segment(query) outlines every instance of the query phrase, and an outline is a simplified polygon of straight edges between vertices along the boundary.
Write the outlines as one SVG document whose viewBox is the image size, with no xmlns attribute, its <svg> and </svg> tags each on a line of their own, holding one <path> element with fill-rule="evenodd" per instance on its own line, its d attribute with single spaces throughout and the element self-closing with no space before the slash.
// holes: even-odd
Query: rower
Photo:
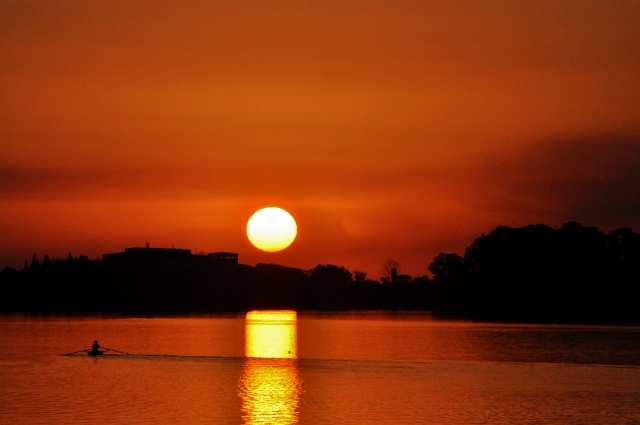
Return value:
<svg viewBox="0 0 640 425">
<path fill-rule="evenodd" d="M 92 346 L 92 351 L 88 354 L 94 355 L 103 354 L 99 350 L 100 347 L 97 340 L 94 340 L 94 342 Z"/>
</svg>

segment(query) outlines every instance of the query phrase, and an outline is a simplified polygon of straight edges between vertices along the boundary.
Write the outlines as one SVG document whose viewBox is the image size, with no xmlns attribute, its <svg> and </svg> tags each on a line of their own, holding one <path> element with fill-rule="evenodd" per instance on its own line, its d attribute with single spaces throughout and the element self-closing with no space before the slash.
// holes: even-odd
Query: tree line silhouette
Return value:
<svg viewBox="0 0 640 425">
<path fill-rule="evenodd" d="M 432 276 L 415 277 L 399 274 L 399 264 L 392 260 L 384 264 L 380 281 L 367 278 L 367 273 L 334 265 L 319 265 L 309 271 L 269 264 L 212 267 L 195 264 L 135 264 L 117 267 L 105 267 L 98 261 L 83 257 L 52 260 L 45 256 L 41 263 L 36 256 L 20 271 L 10 268 L 0 271 L 0 312 L 59 313 L 170 314 L 245 311 L 256 309 L 294 309 L 300 311 L 389 310 L 430 310 L 437 316 L 478 320 L 539 322 L 640 323 L 640 235 L 625 227 L 605 234 L 594 228 L 570 222 L 557 229 L 541 224 L 517 228 L 499 227 L 475 240 L 465 251 L 464 255 L 440 253 L 427 268 Z"/>
</svg>

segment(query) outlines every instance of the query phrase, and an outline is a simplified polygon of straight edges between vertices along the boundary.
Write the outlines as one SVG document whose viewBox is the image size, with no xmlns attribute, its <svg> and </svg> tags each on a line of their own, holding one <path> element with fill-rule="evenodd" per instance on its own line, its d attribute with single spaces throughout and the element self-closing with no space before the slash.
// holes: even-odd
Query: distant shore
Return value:
<svg viewBox="0 0 640 425">
<path fill-rule="evenodd" d="M 239 313 L 259 309 L 290 309 L 302 312 L 401 311 L 430 312 L 435 318 L 499 322 L 542 323 L 640 323 L 640 234 L 628 229 L 621 229 L 605 234 L 594 228 L 571 222 L 556 230 L 542 224 L 519 228 L 499 227 L 487 235 L 480 235 L 463 255 L 441 253 L 429 266 L 432 277 L 401 275 L 390 261 L 381 280 L 371 280 L 366 273 L 334 265 L 319 265 L 308 271 L 272 264 L 245 265 L 214 262 L 138 262 L 106 265 L 84 257 L 40 261 L 36 256 L 20 271 L 9 268 L 0 271 L 0 312 L 11 313 L 82 315 L 91 314 L 142 316 Z"/>
</svg>

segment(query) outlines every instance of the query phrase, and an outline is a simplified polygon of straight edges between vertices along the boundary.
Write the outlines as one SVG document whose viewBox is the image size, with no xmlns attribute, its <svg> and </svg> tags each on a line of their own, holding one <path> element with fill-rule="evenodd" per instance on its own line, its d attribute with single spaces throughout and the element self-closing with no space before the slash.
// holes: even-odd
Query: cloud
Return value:
<svg viewBox="0 0 640 425">
<path fill-rule="evenodd" d="M 97 169 L 61 169 L 0 166 L 0 195 L 4 199 L 48 200 L 96 199 L 100 200 L 151 199 L 176 199 L 285 200 L 328 209 L 359 209 L 393 221 L 401 208 L 405 217 L 399 224 L 429 222 L 429 217 L 456 214 L 462 219 L 499 224 L 526 224 L 530 221 L 559 224 L 563 221 L 576 220 L 588 224 L 607 227 L 640 225 L 640 139 L 632 137 L 604 136 L 583 138 L 559 138 L 519 145 L 515 148 L 481 155 L 466 163 L 448 163 L 443 160 L 414 165 L 369 163 L 350 159 L 339 161 L 297 161 L 290 159 L 267 159 L 260 164 L 247 164 L 240 161 L 221 161 L 207 166 L 153 167 L 116 167 Z"/>
<path fill-rule="evenodd" d="M 526 145 L 511 153 L 486 157 L 477 169 L 484 184 L 495 187 L 483 204 L 488 208 L 494 208 L 500 211 L 527 216 L 538 216 L 540 221 L 574 220 L 588 224 L 609 228 L 623 226 L 640 226 L 640 139 L 631 137 L 603 136 L 598 137 L 548 140 L 541 143 Z"/>
</svg>

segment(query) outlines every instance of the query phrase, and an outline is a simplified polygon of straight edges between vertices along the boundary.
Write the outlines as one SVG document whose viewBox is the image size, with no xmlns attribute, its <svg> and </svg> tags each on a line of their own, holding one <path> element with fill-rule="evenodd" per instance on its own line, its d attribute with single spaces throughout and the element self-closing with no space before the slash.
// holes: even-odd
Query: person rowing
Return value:
<svg viewBox="0 0 640 425">
<path fill-rule="evenodd" d="M 88 354 L 93 356 L 97 355 L 101 355 L 105 352 L 99 350 L 100 347 L 97 340 L 94 340 L 91 351 L 88 352 Z"/>
<path fill-rule="evenodd" d="M 112 352 L 118 355 L 125 355 L 130 356 L 133 354 L 125 352 L 106 347 L 101 347 L 96 339 L 90 349 L 85 349 L 65 354 L 63 355 L 72 355 L 84 352 L 90 356 L 94 356 L 103 355 L 107 352 L 109 352 L 109 355 L 113 356 Z"/>
</svg>

